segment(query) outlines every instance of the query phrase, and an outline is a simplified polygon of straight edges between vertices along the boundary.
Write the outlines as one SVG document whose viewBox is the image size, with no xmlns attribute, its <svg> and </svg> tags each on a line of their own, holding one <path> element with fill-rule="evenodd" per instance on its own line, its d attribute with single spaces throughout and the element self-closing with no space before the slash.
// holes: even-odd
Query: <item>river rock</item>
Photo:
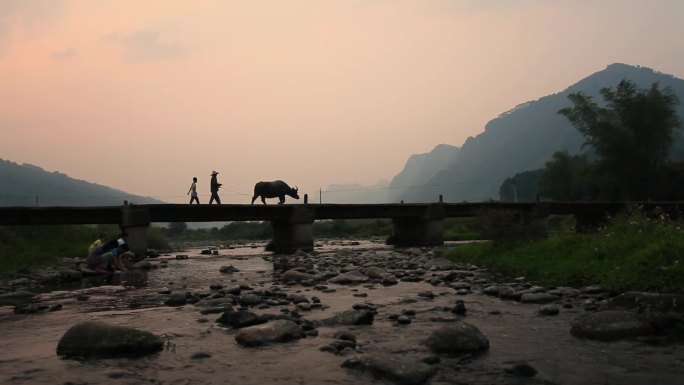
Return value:
<svg viewBox="0 0 684 385">
<path fill-rule="evenodd" d="M 511 375 L 519 377 L 532 377 L 537 374 L 537 370 L 526 362 L 520 362 L 515 364 L 505 369 L 505 372 Z"/>
<path fill-rule="evenodd" d="M 284 282 L 300 282 L 304 281 L 315 280 L 317 277 L 311 274 L 306 273 L 295 270 L 289 270 L 284 272 L 281 276 L 281 280 Z"/>
<path fill-rule="evenodd" d="M 249 347 L 261 346 L 266 344 L 278 342 L 284 342 L 304 337 L 304 332 L 301 327 L 292 321 L 280 319 L 261 324 L 240 329 L 235 336 L 236 342 L 242 346 Z"/>
<path fill-rule="evenodd" d="M 556 301 L 560 298 L 551 294 L 539 292 L 532 293 L 523 293 L 520 299 L 521 303 L 543 304 L 552 302 Z"/>
<path fill-rule="evenodd" d="M 366 276 L 372 279 L 381 279 L 387 274 L 386 271 L 381 268 L 374 266 L 370 266 L 372 267 L 367 268 L 365 272 Z"/>
<path fill-rule="evenodd" d="M 584 316 L 573 322 L 570 331 L 572 335 L 592 339 L 607 341 L 643 336 L 653 334 L 654 330 L 650 324 L 641 319 L 635 313 L 628 311 L 611 310 L 592 313 Z"/>
<path fill-rule="evenodd" d="M 338 275 L 328 280 L 330 283 L 341 284 L 357 284 L 366 282 L 369 278 L 357 270 L 352 270 Z"/>
<path fill-rule="evenodd" d="M 451 354 L 458 353 L 472 353 L 484 351 L 489 348 L 489 340 L 482 334 L 478 328 L 471 324 L 463 321 L 458 321 L 441 328 L 432 333 L 425 342 L 428 347 L 436 353 L 447 353 Z"/>
<path fill-rule="evenodd" d="M 350 310 L 335 314 L 333 317 L 328 318 L 318 321 L 323 325 L 371 325 L 374 319 L 374 315 L 372 311 L 368 309 L 361 309 L 359 310 Z"/>
<path fill-rule="evenodd" d="M 520 298 L 521 297 L 520 293 L 516 292 L 514 288 L 510 286 L 498 286 L 499 290 L 498 296 L 503 299 L 513 299 L 515 300 Z"/>
<path fill-rule="evenodd" d="M 251 293 L 247 293 L 240 296 L 238 300 L 239 303 L 244 306 L 252 306 L 257 305 L 263 302 L 263 298 L 260 296 L 256 294 Z"/>
<path fill-rule="evenodd" d="M 221 297 L 223 298 L 206 299 L 198 302 L 193 305 L 201 308 L 213 308 L 222 307 L 226 310 L 232 310 L 233 298 L 229 297 Z"/>
<path fill-rule="evenodd" d="M 580 290 L 570 287 L 559 287 L 552 290 L 548 291 L 549 294 L 560 296 L 566 298 L 572 298 L 576 297 L 581 293 Z"/>
<path fill-rule="evenodd" d="M 33 301 L 36 294 L 31 292 L 25 291 L 15 291 L 7 293 L 0 294 L 0 306 L 19 306 L 27 304 Z"/>
<path fill-rule="evenodd" d="M 434 367 L 418 360 L 405 356 L 385 354 L 374 354 L 354 357 L 345 361 L 341 366 L 347 368 L 364 372 L 368 372 L 378 379 L 388 380 L 400 385 L 419 385 L 424 383 L 432 377 L 436 370 Z"/>
<path fill-rule="evenodd" d="M 494 296 L 498 296 L 500 291 L 500 290 L 499 286 L 493 285 L 494 286 L 489 286 L 484 288 L 481 292 L 486 295 Z"/>
<path fill-rule="evenodd" d="M 216 323 L 229 326 L 236 329 L 257 325 L 265 323 L 268 321 L 268 318 L 248 311 L 225 311 L 216 321 Z"/>
<path fill-rule="evenodd" d="M 165 303 L 168 306 L 174 306 L 172 307 L 182 306 L 186 304 L 187 302 L 187 298 L 185 293 L 183 292 L 172 292 L 166 300 Z"/>
<path fill-rule="evenodd" d="M 78 281 L 82 279 L 83 275 L 80 271 L 72 269 L 65 269 L 67 270 L 63 270 L 59 271 L 60 277 L 63 281 Z"/>
<path fill-rule="evenodd" d="M 551 304 L 550 305 L 546 305 L 542 306 L 538 309 L 538 314 L 540 315 L 547 316 L 551 316 L 559 314 L 559 310 L 558 306 Z"/>
<path fill-rule="evenodd" d="M 111 325 L 98 321 L 86 321 L 73 326 L 63 335 L 58 344 L 56 351 L 58 355 L 69 357 L 103 357 L 126 356 L 136 356 L 148 354 L 160 351 L 164 347 L 161 339 L 149 332 L 128 327 Z"/>
<path fill-rule="evenodd" d="M 599 310 L 636 310 L 640 312 L 648 311 L 651 312 L 672 312 L 684 314 L 684 295 L 680 294 L 667 294 L 644 292 L 626 292 L 617 296 L 607 299 L 599 306 Z"/>
<path fill-rule="evenodd" d="M 239 272 L 240 270 L 236 268 L 232 265 L 226 265 L 228 266 L 224 266 L 220 267 L 219 271 L 224 274 L 230 274 L 235 272 Z"/>
<path fill-rule="evenodd" d="M 424 265 L 426 269 L 437 270 L 449 270 L 454 268 L 455 266 L 453 261 L 443 258 L 436 258 L 428 261 Z"/>
</svg>

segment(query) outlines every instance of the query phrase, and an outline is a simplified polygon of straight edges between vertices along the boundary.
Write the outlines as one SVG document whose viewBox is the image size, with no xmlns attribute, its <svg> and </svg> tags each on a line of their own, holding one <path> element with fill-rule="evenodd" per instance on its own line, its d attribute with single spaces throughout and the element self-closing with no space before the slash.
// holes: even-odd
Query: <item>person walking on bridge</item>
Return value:
<svg viewBox="0 0 684 385">
<path fill-rule="evenodd" d="M 218 172 L 214 170 L 211 175 L 210 187 L 211 195 L 209 202 L 210 206 L 215 199 L 216 203 L 220 205 L 221 203 L 220 199 L 218 195 L 218 191 L 222 184 L 217 182 L 217 178 Z"/>
<path fill-rule="evenodd" d="M 196 189 L 197 177 L 193 177 L 193 181 L 187 194 L 186 195 L 190 194 L 191 198 L 189 203 L 192 204 L 194 200 L 195 201 L 199 204 L 200 204 L 198 197 L 197 191 Z"/>
</svg>

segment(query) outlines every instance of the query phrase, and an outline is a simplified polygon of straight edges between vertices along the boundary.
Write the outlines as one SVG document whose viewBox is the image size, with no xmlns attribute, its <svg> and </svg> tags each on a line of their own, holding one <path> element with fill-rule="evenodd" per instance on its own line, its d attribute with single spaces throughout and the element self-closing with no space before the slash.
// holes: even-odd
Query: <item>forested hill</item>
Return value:
<svg viewBox="0 0 684 385">
<path fill-rule="evenodd" d="M 98 206 L 121 205 L 126 200 L 130 203 L 144 204 L 157 203 L 165 203 L 157 199 L 133 195 L 120 190 L 72 178 L 62 173 L 56 172 L 48 172 L 39 167 L 28 164 L 19 164 L 6 160 L 0 159 L 0 179 L 2 188 L 0 192 L 0 206 Z"/>
<path fill-rule="evenodd" d="M 441 193 L 448 202 L 476 201 L 498 199 L 500 186 L 505 179 L 520 172 L 542 168 L 556 151 L 565 150 L 572 154 L 578 153 L 584 140 L 580 133 L 557 111 L 571 105 L 567 95 L 580 91 L 594 98 L 598 104 L 603 100 L 599 95 L 600 89 L 606 87 L 615 88 L 621 80 L 628 79 L 641 88 L 649 88 L 653 82 L 658 82 L 661 89 L 669 86 L 684 102 L 684 80 L 646 68 L 617 63 L 610 65 L 605 69 L 577 82 L 561 92 L 522 104 L 490 121 L 480 135 L 468 138 L 460 149 L 442 165 L 436 165 L 429 171 L 422 168 L 421 172 L 429 174 L 420 188 L 415 187 L 400 190 L 393 200 L 401 199 L 410 202 L 435 202 Z M 675 142 L 673 157 L 679 159 L 684 158 L 684 140 L 680 131 Z M 679 113 L 684 118 L 684 107 L 680 102 Z"/>
</svg>

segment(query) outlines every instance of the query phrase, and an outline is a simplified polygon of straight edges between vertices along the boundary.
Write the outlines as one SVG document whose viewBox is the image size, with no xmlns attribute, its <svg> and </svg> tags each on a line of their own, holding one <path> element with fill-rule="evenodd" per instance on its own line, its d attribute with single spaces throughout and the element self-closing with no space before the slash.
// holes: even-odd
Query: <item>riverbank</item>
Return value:
<svg viewBox="0 0 684 385">
<path fill-rule="evenodd" d="M 599 284 L 612 295 L 628 291 L 650 291 L 664 293 L 684 293 L 684 232 L 679 223 L 663 218 L 649 218 L 637 214 L 618 218 L 594 233 L 576 233 L 572 231 L 560 232 L 540 240 L 473 243 L 449 251 L 444 256 L 454 261 L 473 263 L 487 268 L 497 275 L 508 279 L 523 277 L 540 285 L 553 286 L 581 286 Z"/>
</svg>

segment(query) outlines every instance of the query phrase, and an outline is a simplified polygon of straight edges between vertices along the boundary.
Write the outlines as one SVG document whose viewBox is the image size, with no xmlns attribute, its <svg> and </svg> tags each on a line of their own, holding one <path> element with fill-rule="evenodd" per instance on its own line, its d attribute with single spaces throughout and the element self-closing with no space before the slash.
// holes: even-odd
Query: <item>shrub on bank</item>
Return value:
<svg viewBox="0 0 684 385">
<path fill-rule="evenodd" d="M 0 226 L 0 278 L 6 277 L 19 270 L 26 269 L 34 269 L 72 263 L 65 262 L 65 258 L 86 258 L 89 245 L 98 238 L 99 234 L 103 232 L 111 238 L 116 237 L 121 230 L 115 225 L 99 225 L 95 226 L 83 225 L 46 225 L 44 226 Z M 148 243 L 150 248 L 168 248 L 168 243 L 159 229 L 151 226 L 148 230 Z"/>
<path fill-rule="evenodd" d="M 548 239 L 531 241 L 513 241 L 471 244 L 453 249 L 446 253 L 447 257 L 457 261 L 472 262 L 488 268 L 494 272 L 506 277 L 523 276 L 546 286 L 580 286 L 598 283 L 612 293 L 636 290 L 663 292 L 684 292 L 684 259 L 684 234 L 681 222 L 671 220 L 663 216 L 648 216 L 638 212 L 616 217 L 596 233 L 584 234 L 567 231 L 552 235 Z"/>
</svg>

